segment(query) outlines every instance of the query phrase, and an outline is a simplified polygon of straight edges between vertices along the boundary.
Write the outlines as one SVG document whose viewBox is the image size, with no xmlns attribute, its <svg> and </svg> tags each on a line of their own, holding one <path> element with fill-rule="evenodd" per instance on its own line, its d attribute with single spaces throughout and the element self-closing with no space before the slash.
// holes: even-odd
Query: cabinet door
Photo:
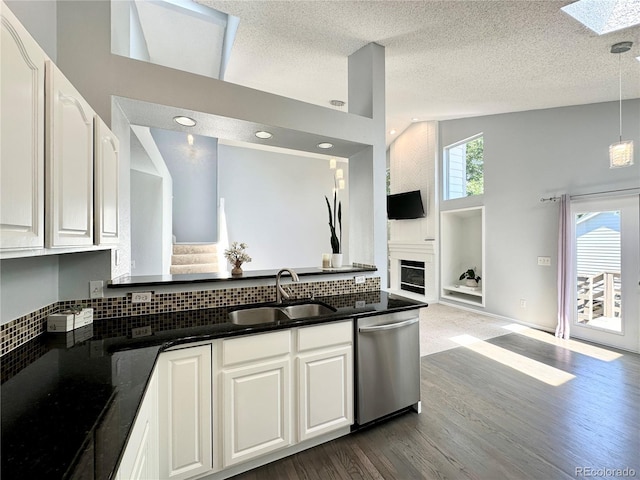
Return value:
<svg viewBox="0 0 640 480">
<path fill-rule="evenodd" d="M 301 354 L 297 357 L 298 383 L 298 440 L 301 441 L 353 424 L 353 360 L 352 345 L 328 350 Z"/>
<path fill-rule="evenodd" d="M 158 459 L 158 411 L 157 407 L 158 397 L 158 376 L 155 372 L 151 378 L 137 416 L 119 466 L 116 478 L 120 480 L 143 480 L 159 478 Z"/>
<path fill-rule="evenodd" d="M 212 376 L 211 367 L 212 363 L 211 344 L 162 353 L 159 359 L 159 411 L 160 433 L 160 479 L 185 479 L 212 471 Z"/>
<path fill-rule="evenodd" d="M 44 104 L 45 54 L 3 3 L 1 9 L 0 66 L 0 159 L 0 249 L 5 250 L 24 248 L 44 248 Z"/>
<path fill-rule="evenodd" d="M 99 117 L 95 115 L 95 238 L 95 243 L 100 245 L 119 243 L 119 141 Z"/>
<path fill-rule="evenodd" d="M 290 358 L 257 362 L 235 369 L 222 371 L 224 404 L 223 409 L 224 425 L 223 430 L 224 466 L 227 467 L 287 446 L 291 444 L 290 422 L 291 414 L 290 389 Z"/>
<path fill-rule="evenodd" d="M 46 121 L 47 132 L 46 137 L 47 219 L 47 246 L 52 247 L 93 245 L 93 160 L 94 140 L 93 122 L 94 112 L 73 86 L 52 62 L 46 61 L 47 104 Z"/>
</svg>

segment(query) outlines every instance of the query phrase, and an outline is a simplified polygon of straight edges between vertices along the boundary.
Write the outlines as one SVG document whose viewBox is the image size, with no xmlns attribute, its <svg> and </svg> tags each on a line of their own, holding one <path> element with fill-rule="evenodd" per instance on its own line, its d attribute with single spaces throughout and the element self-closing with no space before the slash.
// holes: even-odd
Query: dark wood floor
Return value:
<svg viewBox="0 0 640 480">
<path fill-rule="evenodd" d="M 613 361 L 607 362 L 517 334 L 510 334 L 487 341 L 495 345 L 573 374 L 575 378 L 560 386 L 551 386 L 463 347 L 422 358 L 422 414 L 407 413 L 375 427 L 361 431 L 237 476 L 235 480 L 280 479 L 399 479 L 557 480 L 586 477 L 575 469 L 635 469 L 635 478 L 640 478 L 640 356 L 627 353 Z M 619 471 L 591 471 L 589 476 L 599 478 L 622 478 Z"/>
</svg>

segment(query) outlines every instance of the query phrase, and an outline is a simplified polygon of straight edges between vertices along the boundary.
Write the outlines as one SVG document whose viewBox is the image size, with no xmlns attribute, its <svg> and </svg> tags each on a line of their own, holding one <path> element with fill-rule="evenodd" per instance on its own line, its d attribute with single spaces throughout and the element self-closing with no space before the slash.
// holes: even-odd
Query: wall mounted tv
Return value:
<svg viewBox="0 0 640 480">
<path fill-rule="evenodd" d="M 425 213 L 421 196 L 420 191 L 416 190 L 387 196 L 387 215 L 389 220 L 413 219 L 425 217 Z"/>
</svg>

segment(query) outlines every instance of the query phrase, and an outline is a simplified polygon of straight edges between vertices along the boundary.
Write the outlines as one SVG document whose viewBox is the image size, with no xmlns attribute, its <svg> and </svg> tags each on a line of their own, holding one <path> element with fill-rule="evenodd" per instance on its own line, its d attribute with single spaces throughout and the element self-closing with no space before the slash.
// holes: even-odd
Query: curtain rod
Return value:
<svg viewBox="0 0 640 480">
<path fill-rule="evenodd" d="M 588 196 L 601 195 L 606 194 L 626 192 L 632 193 L 640 193 L 640 188 L 627 188 L 623 189 L 619 189 L 606 191 L 586 193 L 582 194 L 570 195 L 571 199 Z M 554 202 L 559 200 L 562 197 L 556 196 L 551 196 L 553 197 L 540 198 L 540 202 L 546 202 L 550 201 Z"/>
</svg>

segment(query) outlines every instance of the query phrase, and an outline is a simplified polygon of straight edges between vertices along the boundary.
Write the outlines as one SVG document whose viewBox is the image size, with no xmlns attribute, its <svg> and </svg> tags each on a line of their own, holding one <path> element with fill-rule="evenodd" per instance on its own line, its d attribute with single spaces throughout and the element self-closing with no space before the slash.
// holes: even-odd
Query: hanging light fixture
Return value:
<svg viewBox="0 0 640 480">
<path fill-rule="evenodd" d="M 619 54 L 619 141 L 610 145 L 609 150 L 610 168 L 616 168 L 630 166 L 634 164 L 634 148 L 632 140 L 622 141 L 622 87 L 621 54 L 630 50 L 633 43 L 629 41 L 612 44 L 611 53 Z"/>
<path fill-rule="evenodd" d="M 329 161 L 330 169 L 336 169 L 337 163 L 336 159 L 335 158 L 331 158 Z"/>
</svg>

